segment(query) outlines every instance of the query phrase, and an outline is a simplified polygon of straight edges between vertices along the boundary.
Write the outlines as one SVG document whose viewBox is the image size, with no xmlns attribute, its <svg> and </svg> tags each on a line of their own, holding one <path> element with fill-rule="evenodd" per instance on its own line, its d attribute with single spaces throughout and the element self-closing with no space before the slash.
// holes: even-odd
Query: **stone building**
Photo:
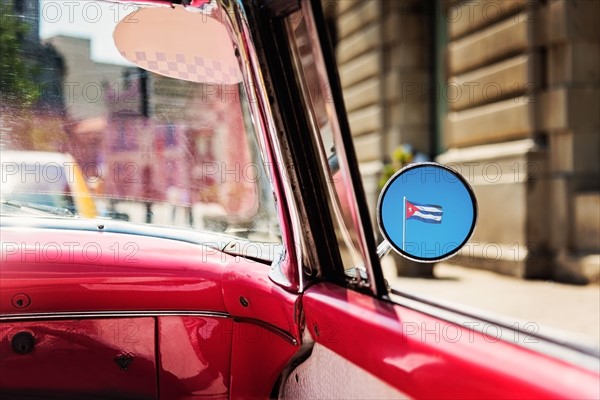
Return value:
<svg viewBox="0 0 600 400">
<path fill-rule="evenodd" d="M 539 278 L 581 283 L 599 280 L 600 253 L 600 0 L 479 0 L 469 1 L 429 0 L 367 1 L 344 0 L 336 1 L 323 0 L 325 12 L 333 23 L 336 53 L 347 108 L 369 202 L 374 209 L 378 193 L 377 176 L 392 150 L 400 144 L 406 144 L 438 161 L 458 169 L 474 187 L 479 203 L 479 221 L 474 235 L 457 260 L 461 264 L 525 278 Z"/>
</svg>

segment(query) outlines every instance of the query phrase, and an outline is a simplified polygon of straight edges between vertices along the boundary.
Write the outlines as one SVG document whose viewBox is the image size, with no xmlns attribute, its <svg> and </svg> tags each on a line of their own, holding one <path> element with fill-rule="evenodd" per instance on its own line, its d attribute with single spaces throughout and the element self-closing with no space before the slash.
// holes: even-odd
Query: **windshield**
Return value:
<svg viewBox="0 0 600 400">
<path fill-rule="evenodd" d="M 183 6 L 142 8 L 138 5 L 97 2 L 6 2 L 2 4 L 2 70 L 0 76 L 2 200 L 70 210 L 75 218 L 102 218 L 194 230 L 212 231 L 264 242 L 281 242 L 269 176 L 263 162 L 249 103 L 254 96 L 243 82 L 240 65 L 244 61 L 236 48 L 236 37 L 227 12 L 211 2 L 187 11 Z M 4 206 L 1 212 L 15 214 L 14 208 Z M 194 40 L 179 40 L 182 34 Z M 162 21 L 159 30 L 153 19 Z M 136 35 L 147 40 L 135 41 Z"/>
</svg>

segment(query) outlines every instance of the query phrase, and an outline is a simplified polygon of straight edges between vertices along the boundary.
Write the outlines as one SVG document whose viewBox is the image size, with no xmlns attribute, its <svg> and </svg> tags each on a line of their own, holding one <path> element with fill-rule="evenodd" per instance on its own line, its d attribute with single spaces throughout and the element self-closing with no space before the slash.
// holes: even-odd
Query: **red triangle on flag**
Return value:
<svg viewBox="0 0 600 400">
<path fill-rule="evenodd" d="M 406 215 L 406 219 L 410 218 L 418 209 L 411 203 L 409 201 L 405 201 L 405 205 L 406 209 L 405 211 Z"/>
</svg>

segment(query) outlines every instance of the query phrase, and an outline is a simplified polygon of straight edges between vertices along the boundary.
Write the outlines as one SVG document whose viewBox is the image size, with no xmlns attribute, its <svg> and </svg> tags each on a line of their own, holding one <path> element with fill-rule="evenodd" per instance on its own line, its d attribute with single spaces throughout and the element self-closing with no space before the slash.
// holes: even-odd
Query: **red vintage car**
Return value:
<svg viewBox="0 0 600 400">
<path fill-rule="evenodd" d="M 38 28 L 49 51 L 21 58 L 24 71 L 32 58 L 49 55 L 46 72 L 60 79 L 61 100 L 51 104 L 44 90 L 22 94 L 27 85 L 4 86 L 2 150 L 70 152 L 84 174 L 102 219 L 67 214 L 23 203 L 2 201 L 0 288 L 0 398 L 85 398 L 186 399 L 196 398 L 535 398 L 596 399 L 600 397 L 599 352 L 576 343 L 525 331 L 484 314 L 388 289 L 378 258 L 392 247 L 410 259 L 436 261 L 451 256 L 470 238 L 476 220 L 476 202 L 468 185 L 449 169 L 433 164 L 414 164 L 391 178 L 379 201 L 379 221 L 385 242 L 377 248 L 359 172 L 320 1 L 193 0 L 180 2 L 152 1 L 60 5 L 56 2 L 40 2 Z M 449 223 L 455 205 L 466 211 L 424 251 L 406 233 L 407 218 L 418 219 L 424 229 Z M 9 169 L 43 180 L 55 179 L 39 169 Z M 531 341 L 513 341 L 515 335 L 530 335 Z M 441 176 L 450 187 L 426 177 Z M 48 82 L 47 77 L 27 78 L 35 82 Z M 7 15 L 7 26 L 19 26 Z"/>
</svg>

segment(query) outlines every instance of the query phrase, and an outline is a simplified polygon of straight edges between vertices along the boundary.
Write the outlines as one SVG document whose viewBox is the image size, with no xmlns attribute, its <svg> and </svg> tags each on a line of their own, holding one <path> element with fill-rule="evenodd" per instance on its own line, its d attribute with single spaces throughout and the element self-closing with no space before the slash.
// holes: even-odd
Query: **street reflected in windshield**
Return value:
<svg viewBox="0 0 600 400">
<path fill-rule="evenodd" d="M 27 2 L 20 16 L 11 3 L 2 2 L 2 16 L 11 45 L 2 54 L 12 57 L 10 63 L 3 61 L 1 85 L 2 201 L 15 200 L 66 209 L 79 217 L 109 218 L 141 223 L 213 231 L 264 241 L 281 241 L 270 187 L 271 183 L 261 159 L 248 106 L 249 95 L 245 92 L 238 70 L 236 80 L 224 82 L 217 73 L 222 61 L 213 59 L 218 53 L 196 53 L 194 65 L 185 65 L 185 74 L 202 73 L 207 79 L 201 82 L 190 82 L 147 71 L 131 63 L 116 49 L 111 34 L 120 21 L 125 25 L 142 15 L 142 11 L 156 10 L 185 16 L 201 29 L 210 25 L 224 35 L 210 38 L 212 48 L 233 48 L 234 37 L 229 37 L 225 12 L 214 7 L 211 14 L 188 12 L 181 7 L 140 10 L 139 6 L 90 2 L 74 7 L 66 2 Z M 157 48 L 157 58 L 146 65 L 172 67 L 172 60 L 162 60 Z M 236 59 L 232 53 L 226 61 L 232 69 Z"/>
</svg>

